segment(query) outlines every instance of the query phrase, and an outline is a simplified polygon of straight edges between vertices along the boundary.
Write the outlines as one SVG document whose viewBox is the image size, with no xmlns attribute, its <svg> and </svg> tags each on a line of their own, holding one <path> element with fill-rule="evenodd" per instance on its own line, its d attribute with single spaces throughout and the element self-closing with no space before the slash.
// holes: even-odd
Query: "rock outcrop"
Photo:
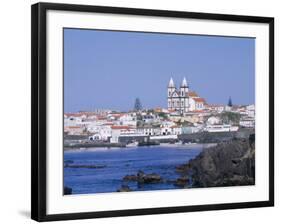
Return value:
<svg viewBox="0 0 281 224">
<path fill-rule="evenodd" d="M 128 192 L 132 191 L 128 185 L 123 184 L 117 191 L 118 192 Z"/>
<path fill-rule="evenodd" d="M 189 163 L 179 166 L 175 169 L 183 175 L 187 175 L 191 177 L 192 185 L 194 187 L 207 187 L 228 186 L 255 185 L 255 136 L 251 134 L 248 140 L 234 139 L 228 142 L 220 143 L 214 147 L 204 149 L 195 159 L 189 161 Z"/>
<path fill-rule="evenodd" d="M 161 176 L 155 173 L 147 174 L 146 174 L 142 171 L 138 171 L 137 175 L 126 175 L 123 179 L 123 181 L 135 181 L 139 183 L 137 184 L 147 184 L 156 183 L 160 183 L 162 180 Z"/>
<path fill-rule="evenodd" d="M 64 189 L 64 195 L 71 195 L 72 193 L 72 188 L 65 186 Z"/>
<path fill-rule="evenodd" d="M 174 184 L 175 186 L 183 188 L 186 188 L 190 186 L 189 183 L 190 185 L 190 181 L 189 177 L 184 175 L 184 176 L 177 178 Z"/>
</svg>

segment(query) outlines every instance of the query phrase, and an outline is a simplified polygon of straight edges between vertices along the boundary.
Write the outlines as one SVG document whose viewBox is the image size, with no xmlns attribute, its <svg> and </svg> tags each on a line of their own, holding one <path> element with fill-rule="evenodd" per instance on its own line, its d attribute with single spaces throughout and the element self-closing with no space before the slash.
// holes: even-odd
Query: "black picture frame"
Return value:
<svg viewBox="0 0 281 224">
<path fill-rule="evenodd" d="M 200 13 L 177 11 L 171 11 L 144 9 L 111 7 L 48 3 L 37 3 L 32 5 L 31 22 L 32 27 L 31 36 L 32 45 L 31 54 L 32 63 L 31 66 L 32 79 L 31 88 L 32 97 L 31 114 L 32 137 L 31 174 L 32 178 L 31 183 L 31 218 L 37 221 L 48 221 L 78 219 L 125 216 L 185 212 L 214 210 L 261 207 L 274 206 L 274 18 L 266 17 L 231 15 L 204 13 Z M 264 201 L 203 205 L 189 206 L 167 207 L 109 211 L 61 214 L 48 215 L 46 211 L 46 146 L 47 142 L 46 137 L 47 118 L 46 109 L 46 39 L 46 12 L 49 10 L 59 10 L 81 12 L 93 12 L 134 15 L 171 17 L 178 18 L 191 18 L 196 19 L 249 22 L 269 24 L 269 121 L 269 201 Z"/>
</svg>

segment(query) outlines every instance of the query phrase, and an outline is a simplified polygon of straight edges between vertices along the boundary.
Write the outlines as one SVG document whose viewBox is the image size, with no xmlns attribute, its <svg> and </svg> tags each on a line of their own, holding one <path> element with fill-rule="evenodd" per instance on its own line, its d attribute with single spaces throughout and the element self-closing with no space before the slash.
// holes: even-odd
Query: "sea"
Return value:
<svg viewBox="0 0 281 224">
<path fill-rule="evenodd" d="M 181 165 L 196 157 L 204 148 L 209 146 L 205 144 L 186 144 L 188 145 L 149 146 L 118 148 L 93 148 L 68 150 L 64 152 L 64 163 L 74 165 L 92 165 L 101 166 L 101 168 L 89 168 L 83 167 L 75 168 L 64 166 L 64 186 L 72 188 L 72 194 L 92 194 L 99 193 L 116 192 L 124 183 L 129 186 L 132 191 L 165 190 L 179 188 L 172 182 L 181 176 L 176 171 L 176 166 Z M 124 182 L 123 177 L 127 175 L 136 175 L 140 170 L 146 174 L 155 173 L 161 176 L 164 181 L 160 183 L 145 184 L 139 185 L 136 181 Z"/>
</svg>

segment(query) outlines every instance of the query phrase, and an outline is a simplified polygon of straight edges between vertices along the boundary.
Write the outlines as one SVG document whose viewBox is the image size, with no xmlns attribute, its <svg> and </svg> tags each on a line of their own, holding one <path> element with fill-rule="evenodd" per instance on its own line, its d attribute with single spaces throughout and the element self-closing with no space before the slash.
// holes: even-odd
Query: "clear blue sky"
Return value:
<svg viewBox="0 0 281 224">
<path fill-rule="evenodd" d="M 230 95 L 234 104 L 253 104 L 255 100 L 255 39 L 249 38 L 222 37 L 210 36 L 163 34 L 157 34 L 133 32 L 100 31 L 96 30 L 64 29 L 64 106 L 66 112 L 73 112 L 81 110 L 90 110 L 98 108 L 111 109 L 124 111 L 132 108 L 136 97 L 140 98 L 142 104 L 144 108 L 167 107 L 167 85 L 171 76 L 178 86 L 185 75 L 191 89 L 195 91 L 209 103 L 226 104 Z"/>
</svg>

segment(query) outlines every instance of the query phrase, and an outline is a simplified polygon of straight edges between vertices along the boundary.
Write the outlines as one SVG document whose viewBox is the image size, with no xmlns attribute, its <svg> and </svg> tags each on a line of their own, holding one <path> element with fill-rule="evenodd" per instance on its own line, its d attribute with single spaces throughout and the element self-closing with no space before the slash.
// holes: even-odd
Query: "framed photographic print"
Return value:
<svg viewBox="0 0 281 224">
<path fill-rule="evenodd" d="M 273 206 L 274 199 L 274 18 L 143 9 L 45 3 L 39 3 L 32 6 L 32 219 L 43 221 L 122 216 Z"/>
</svg>

